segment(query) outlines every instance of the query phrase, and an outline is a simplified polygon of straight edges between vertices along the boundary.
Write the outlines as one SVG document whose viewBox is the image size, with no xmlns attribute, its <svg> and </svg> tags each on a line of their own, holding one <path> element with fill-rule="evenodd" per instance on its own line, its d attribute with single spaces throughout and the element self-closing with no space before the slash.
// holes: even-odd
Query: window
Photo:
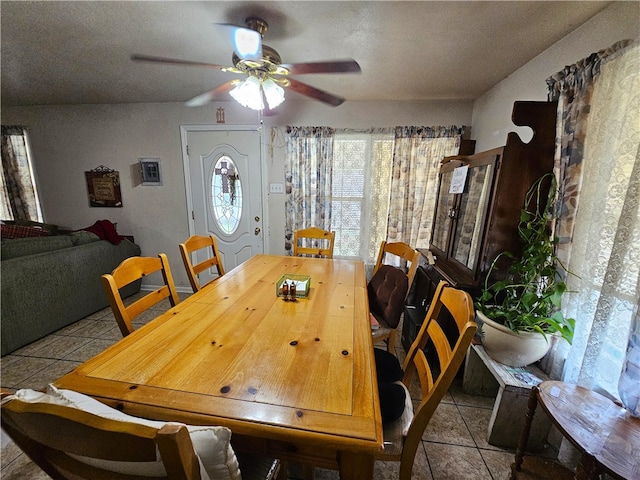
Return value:
<svg viewBox="0 0 640 480">
<path fill-rule="evenodd" d="M 2 220 L 30 220 L 42 222 L 43 218 L 39 201 L 31 159 L 27 131 L 22 127 L 2 126 L 2 171 L 0 177 L 1 186 L 0 193 L 1 197 L 0 206 L 0 212 Z"/>
<path fill-rule="evenodd" d="M 285 249 L 290 251 L 294 229 L 316 226 L 336 233 L 334 257 L 360 259 L 372 268 L 382 240 L 399 241 L 418 246 L 421 238 L 427 238 L 430 230 L 432 206 L 435 201 L 435 184 L 440 160 L 445 156 L 456 154 L 464 127 L 451 126 L 447 127 L 410 127 L 376 128 L 367 131 L 339 130 L 328 127 L 287 127 L 285 150 L 285 175 L 287 195 L 285 209 Z"/>
<path fill-rule="evenodd" d="M 331 227 L 336 233 L 334 256 L 341 258 L 362 258 L 375 260 L 380 242 L 385 239 L 389 197 L 389 187 L 391 172 L 393 148 L 393 134 L 380 135 L 368 133 L 348 132 L 335 133 L 334 142 L 334 152 L 332 170 L 332 183 L 331 200 L 332 216 Z"/>
<path fill-rule="evenodd" d="M 236 165 L 229 156 L 223 155 L 217 160 L 213 170 L 212 181 L 212 196 L 211 200 L 215 219 L 221 231 L 228 235 L 233 234 L 239 226 L 242 213 L 242 185 L 239 178 Z"/>
</svg>

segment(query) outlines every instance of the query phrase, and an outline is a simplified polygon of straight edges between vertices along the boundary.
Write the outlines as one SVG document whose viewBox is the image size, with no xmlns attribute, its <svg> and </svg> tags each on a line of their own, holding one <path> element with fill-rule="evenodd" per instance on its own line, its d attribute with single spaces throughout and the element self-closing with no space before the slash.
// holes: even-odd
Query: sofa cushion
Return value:
<svg viewBox="0 0 640 480">
<path fill-rule="evenodd" d="M 41 253 L 67 248 L 73 246 L 72 239 L 68 236 L 45 236 L 47 237 L 25 238 L 19 238 L 3 241 L 0 249 L 1 253 L 1 258 L 3 261 L 8 259 Z"/>
</svg>

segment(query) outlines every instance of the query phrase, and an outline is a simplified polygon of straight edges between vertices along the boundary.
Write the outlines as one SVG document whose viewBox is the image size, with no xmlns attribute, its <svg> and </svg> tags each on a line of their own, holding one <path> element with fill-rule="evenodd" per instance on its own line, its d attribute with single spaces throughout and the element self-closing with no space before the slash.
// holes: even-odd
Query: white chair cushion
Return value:
<svg viewBox="0 0 640 480">
<path fill-rule="evenodd" d="M 194 448 L 199 458 L 201 469 L 202 480 L 240 480 L 241 476 L 237 459 L 230 444 L 231 432 L 228 428 L 217 426 L 187 426 Z M 90 397 L 74 391 L 59 389 L 50 384 L 46 393 L 25 389 L 17 391 L 14 396 L 5 398 L 5 402 L 12 398 L 17 398 L 25 402 L 34 403 L 50 403 L 67 406 L 88 412 L 101 417 L 126 422 L 140 424 L 160 429 L 168 422 L 153 421 L 128 415 L 110 407 Z M 159 476 L 165 476 L 166 472 L 160 458 L 155 462 L 116 462 L 76 456 L 77 459 L 91 465 L 112 471 L 134 475 Z"/>
<path fill-rule="evenodd" d="M 405 407 L 402 415 L 397 421 L 400 425 L 401 430 L 403 436 L 406 436 L 414 416 L 413 405 L 411 398 L 410 393 L 406 386 L 400 381 L 395 382 L 396 383 L 402 386 L 405 391 Z"/>
</svg>

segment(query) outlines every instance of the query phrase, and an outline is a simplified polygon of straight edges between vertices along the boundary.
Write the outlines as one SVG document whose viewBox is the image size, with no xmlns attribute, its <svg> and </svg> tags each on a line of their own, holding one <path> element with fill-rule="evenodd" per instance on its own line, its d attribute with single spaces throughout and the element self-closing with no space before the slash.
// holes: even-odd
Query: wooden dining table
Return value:
<svg viewBox="0 0 640 480">
<path fill-rule="evenodd" d="M 79 391 L 130 414 L 146 418 L 200 425 L 222 425 L 231 428 L 233 448 L 302 464 L 340 470 L 340 479 L 371 479 L 373 474 L 374 455 L 384 447 L 368 309 L 364 263 L 358 261 L 266 255 L 257 255 L 54 382 L 57 387 Z M 285 274 L 310 276 L 310 286 L 307 297 L 285 302 L 276 292 L 276 282 Z"/>
</svg>

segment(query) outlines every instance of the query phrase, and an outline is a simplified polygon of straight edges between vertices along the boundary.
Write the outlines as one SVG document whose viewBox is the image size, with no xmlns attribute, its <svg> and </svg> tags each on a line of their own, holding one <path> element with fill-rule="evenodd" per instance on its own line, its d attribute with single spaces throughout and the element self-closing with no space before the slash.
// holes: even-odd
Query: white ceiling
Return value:
<svg viewBox="0 0 640 480">
<path fill-rule="evenodd" d="M 247 16 L 260 16 L 270 23 L 263 42 L 277 50 L 285 63 L 353 58 L 361 65 L 362 74 L 302 74 L 295 79 L 354 101 L 397 100 L 474 99 L 605 8 L 611 2 L 497 1 L 417 1 L 289 1 L 267 2 L 229 1 L 158 2 L 150 1 L 41 1 L 1 1 L 1 101 L 4 106 L 54 104 L 165 102 L 183 102 L 231 79 L 230 74 L 205 68 L 132 62 L 129 55 L 136 53 L 231 65 L 231 48 L 214 22 L 243 25 Z"/>
</svg>

